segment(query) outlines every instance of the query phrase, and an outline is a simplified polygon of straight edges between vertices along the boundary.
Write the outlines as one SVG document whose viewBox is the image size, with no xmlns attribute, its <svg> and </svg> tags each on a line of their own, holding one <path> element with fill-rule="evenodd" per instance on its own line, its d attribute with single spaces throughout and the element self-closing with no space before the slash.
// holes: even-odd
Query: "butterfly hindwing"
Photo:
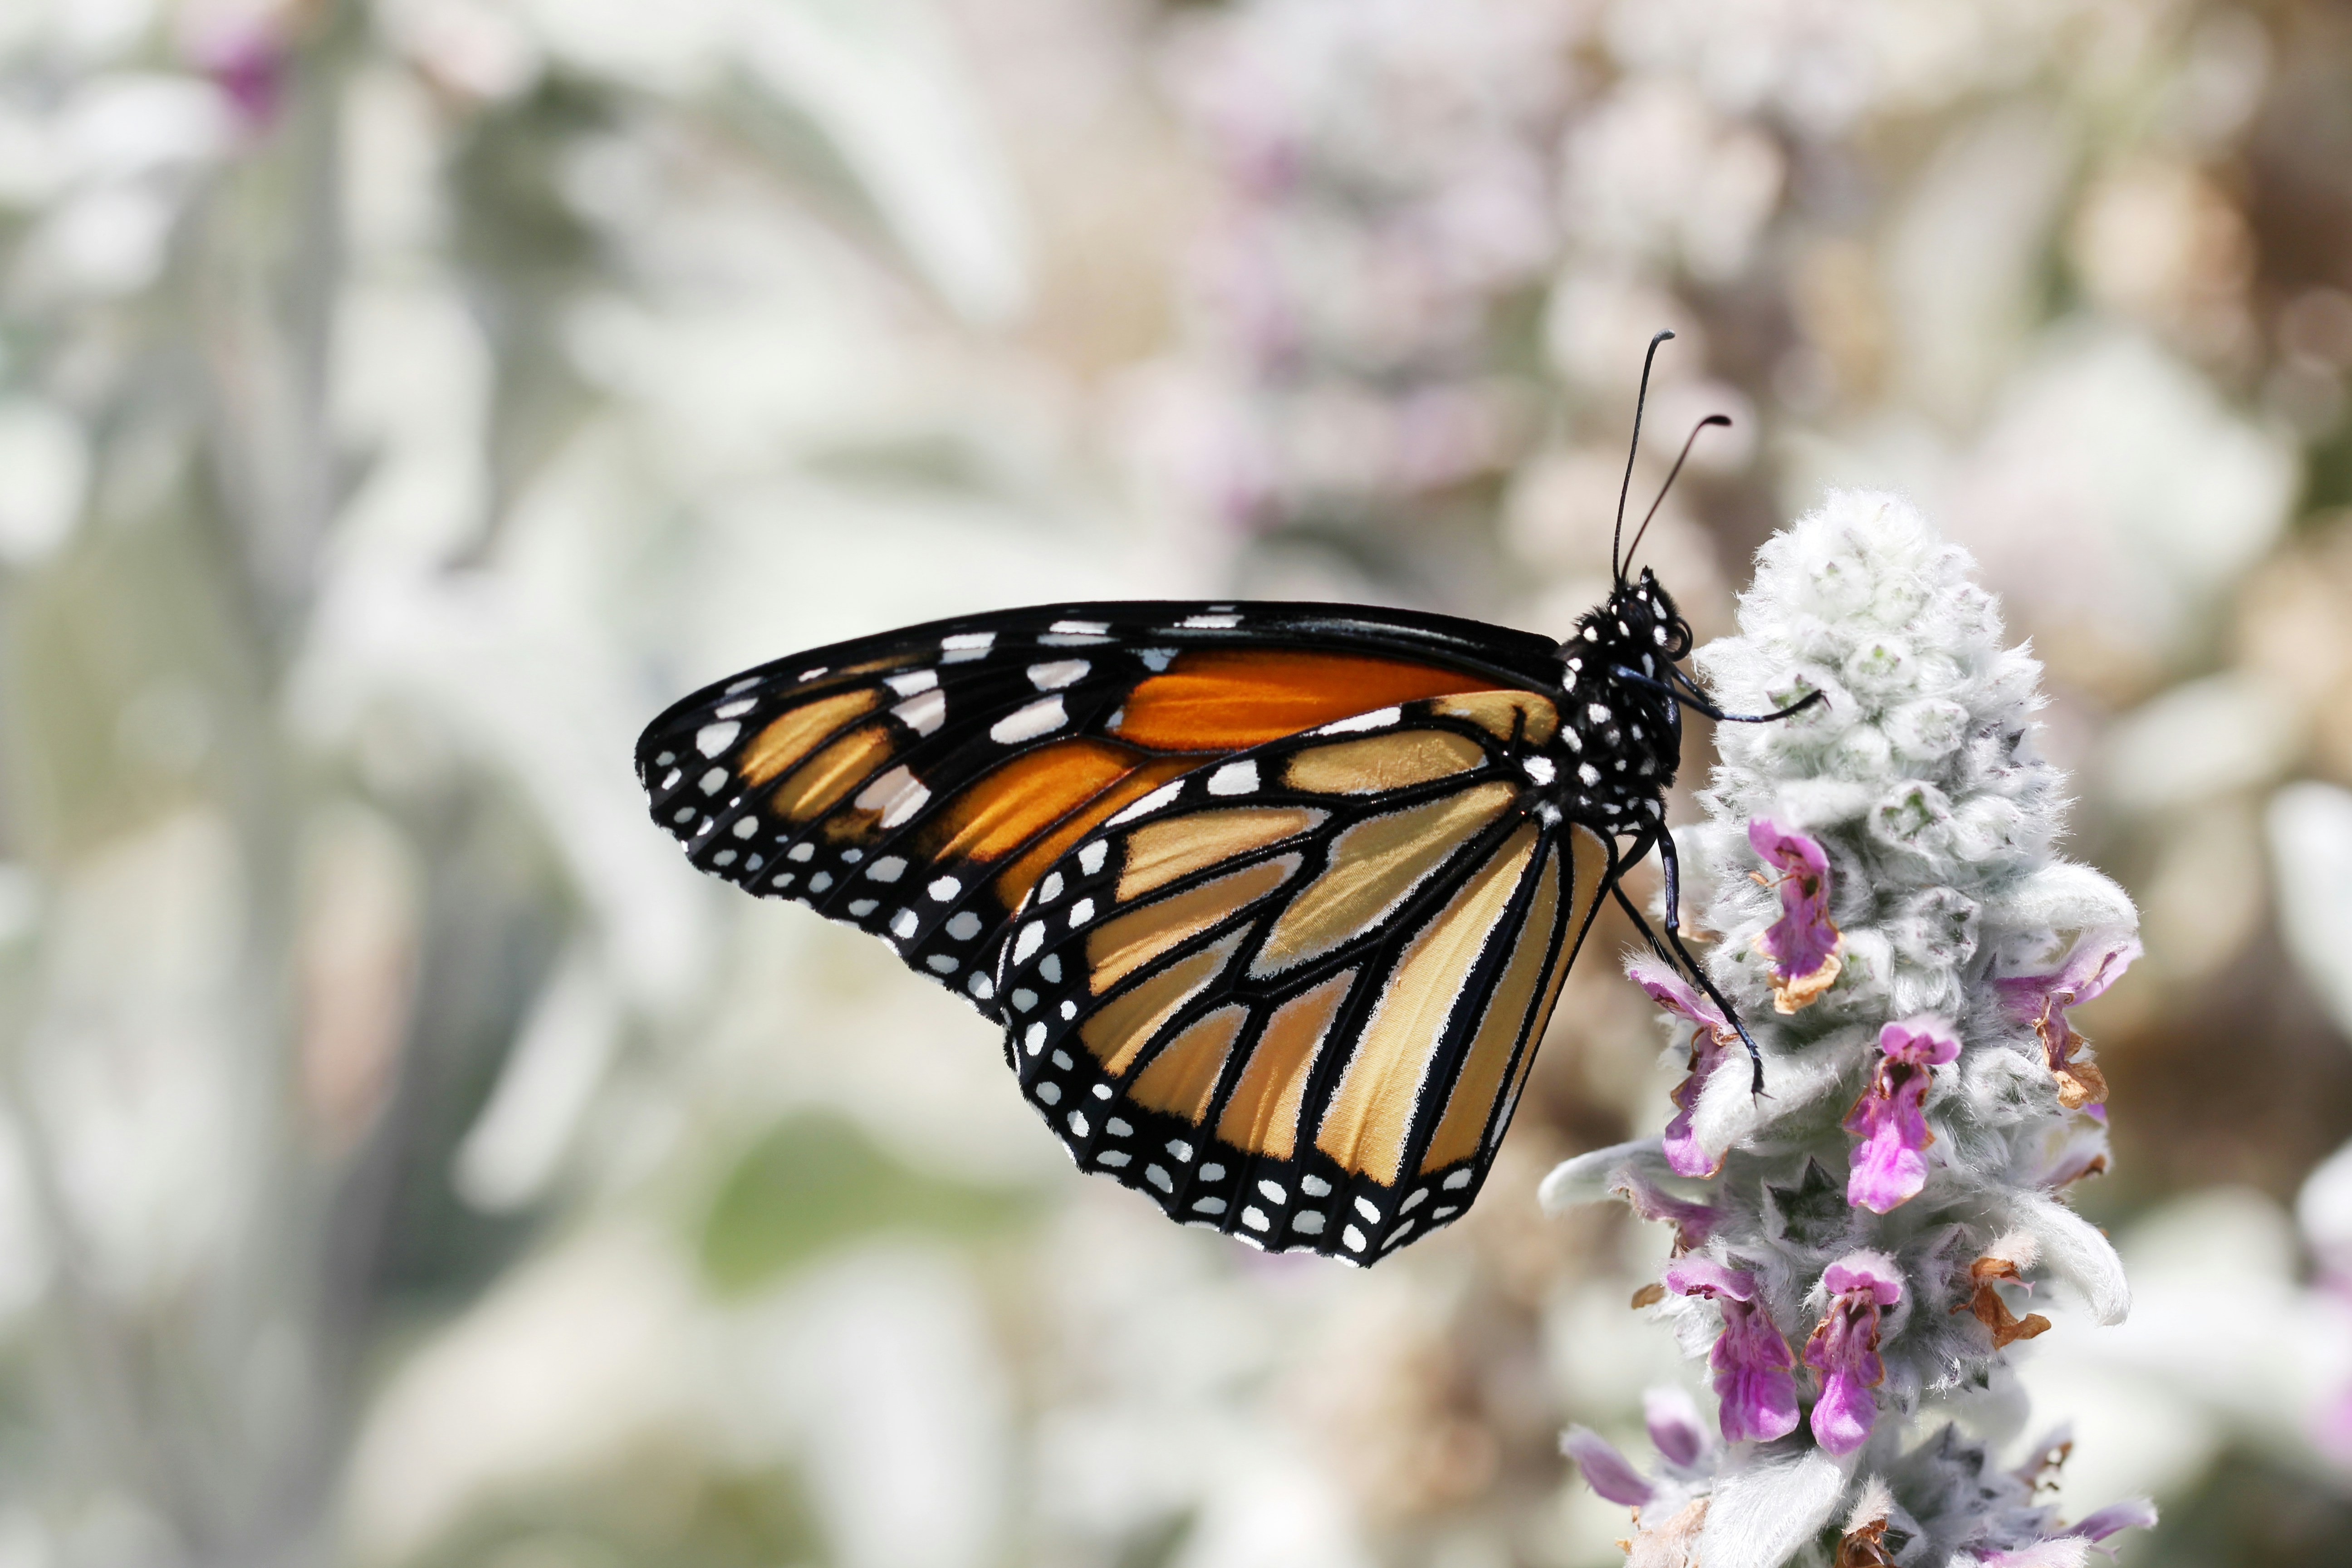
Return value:
<svg viewBox="0 0 2352 1568">
<path fill-rule="evenodd" d="M 1607 847 L 1545 805 L 1528 784 L 1559 718 L 1549 700 L 1524 690 L 1490 690 L 1416 700 L 1319 727 L 1183 775 L 1110 816 L 1054 864 L 1017 919 L 1002 965 L 1010 1055 L 1029 1097 L 1079 1163 L 1150 1195 L 1173 1217 L 1225 1230 L 1272 1251 L 1302 1247 L 1364 1263 L 1457 1215 L 1475 1196 L 1569 964 L 1606 882 Z"/>
<path fill-rule="evenodd" d="M 697 865 L 759 894 L 793 899 L 883 938 L 908 964 L 999 1017 L 995 974 L 1009 919 L 1053 863 L 1099 823 L 1183 774 L 1289 734 L 1402 701 L 1504 686 L 1541 688 L 1559 669 L 1552 646 L 1538 637 L 1450 618 L 1351 606 L 1140 602 L 1055 606 L 932 623 L 781 659 L 691 695 L 657 718 L 640 739 L 636 762 L 655 820 L 685 845 Z"/>
</svg>

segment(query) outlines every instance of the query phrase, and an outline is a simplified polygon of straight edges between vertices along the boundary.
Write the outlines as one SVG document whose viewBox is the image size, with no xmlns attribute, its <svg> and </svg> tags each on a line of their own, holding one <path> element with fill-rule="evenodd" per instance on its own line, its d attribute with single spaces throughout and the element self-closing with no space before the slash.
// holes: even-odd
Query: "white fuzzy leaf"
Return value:
<svg viewBox="0 0 2352 1568">
<path fill-rule="evenodd" d="M 1609 1185 L 1613 1173 L 1627 1163 L 1644 1164 L 1660 1162 L 1660 1140 L 1651 1139 L 1635 1141 L 1586 1152 L 1557 1165 L 1539 1184 L 1538 1197 L 1545 1212 L 1556 1215 L 1577 1205 L 1614 1200 Z"/>
<path fill-rule="evenodd" d="M 2021 1193 L 2011 1201 L 2016 1222 L 2030 1233 L 2039 1246 L 2041 1264 L 2055 1272 L 2079 1292 L 2099 1323 L 2108 1325 L 2123 1322 L 2130 1311 L 2130 1290 L 2120 1258 L 2104 1233 L 2063 1205 L 2041 1194 Z"/>
<path fill-rule="evenodd" d="M 1724 1477 L 1713 1493 L 1698 1557 L 1708 1568 L 1778 1568 L 1829 1522 L 1846 1486 L 1846 1468 L 1820 1449 L 1807 1446 L 1791 1460 L 1759 1450 L 1750 1464 Z"/>
</svg>

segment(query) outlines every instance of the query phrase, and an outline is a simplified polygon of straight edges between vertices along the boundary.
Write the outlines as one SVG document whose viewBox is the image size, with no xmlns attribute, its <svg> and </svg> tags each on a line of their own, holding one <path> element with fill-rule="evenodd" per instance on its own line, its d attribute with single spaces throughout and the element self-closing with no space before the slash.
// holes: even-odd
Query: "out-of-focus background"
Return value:
<svg viewBox="0 0 2352 1568">
<path fill-rule="evenodd" d="M 2073 1319 L 2017 1352 L 2041 1421 L 2073 1420 L 2069 1514 L 2144 1489 L 2166 1510 L 2126 1564 L 2336 1564 L 2352 1557 L 2352 13 L 2342 5 L 2039 0 L 9 0 L 0 5 L 0 1565 L 363 1568 L 1492 1568 L 1612 1563 L 1624 1523 L 1558 1457 L 1564 1422 L 1632 1432 L 1645 1384 L 1702 1379 L 1626 1301 L 1664 1244 L 1614 1214 L 1542 1217 L 1533 1188 L 1557 1157 L 1658 1127 L 1674 1074 L 1605 938 L 1575 976 L 1485 1200 L 1463 1224 L 1369 1273 L 1250 1254 L 1070 1170 L 1017 1097 L 985 1024 L 860 938 L 698 878 L 645 818 L 627 763 L 635 728 L 686 689 L 787 650 L 949 612 L 1079 596 L 1250 594 L 1414 604 L 1558 633 L 1597 595 L 1642 343 L 1664 325 L 1653 445 L 1722 409 L 1646 550 L 1706 637 L 1722 633 L 1753 547 L 1834 482 L 1900 486 L 1970 550 L 2049 667 L 2046 749 L 2074 772 L 2076 853 L 2123 878 L 2145 910 L 2147 957 L 2083 1019 L 2114 1089 L 2115 1169 L 2077 1191 L 2134 1269 L 2138 1310 L 2114 1331 Z"/>
</svg>

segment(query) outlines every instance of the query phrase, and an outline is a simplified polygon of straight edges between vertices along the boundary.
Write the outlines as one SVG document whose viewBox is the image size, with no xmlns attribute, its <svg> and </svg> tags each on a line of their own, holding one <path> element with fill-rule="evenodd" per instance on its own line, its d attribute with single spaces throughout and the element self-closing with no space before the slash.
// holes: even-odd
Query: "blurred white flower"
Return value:
<svg viewBox="0 0 2352 1568">
<path fill-rule="evenodd" d="M 2330 784 L 2306 781 L 2284 787 L 2272 797 L 2267 818 L 2273 875 L 2277 891 L 2278 929 L 2302 975 L 2347 1040 L 2352 1040 L 2352 793 Z"/>
</svg>

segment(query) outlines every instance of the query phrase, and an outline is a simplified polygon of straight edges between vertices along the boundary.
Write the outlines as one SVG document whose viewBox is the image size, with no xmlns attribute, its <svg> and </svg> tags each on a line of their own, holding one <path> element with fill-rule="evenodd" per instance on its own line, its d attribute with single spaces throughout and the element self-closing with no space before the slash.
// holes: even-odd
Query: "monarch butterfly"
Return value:
<svg viewBox="0 0 2352 1568">
<path fill-rule="evenodd" d="M 635 760 L 654 816 L 701 868 L 759 895 L 792 899 L 882 938 L 908 963 L 1004 1026 L 1006 1063 L 1076 1163 L 1149 1195 L 1172 1218 L 1209 1226 L 1265 1250 L 1303 1249 L 1366 1264 L 1461 1215 L 1479 1191 L 1567 973 L 1604 897 L 1648 928 L 1619 887 L 1626 868 L 1656 848 L 1668 881 L 1664 939 L 1649 937 L 1737 1018 L 1684 946 L 1675 921 L 1676 867 L 1663 805 L 1678 761 L 1681 708 L 1751 722 L 1787 715 L 1723 715 L 1682 669 L 1692 631 L 1651 570 L 1630 581 L 1613 539 L 1614 589 L 1565 642 L 1445 616 L 1326 604 L 1120 602 L 1047 605 L 929 623 L 778 659 L 686 697 L 646 727 Z"/>
</svg>

